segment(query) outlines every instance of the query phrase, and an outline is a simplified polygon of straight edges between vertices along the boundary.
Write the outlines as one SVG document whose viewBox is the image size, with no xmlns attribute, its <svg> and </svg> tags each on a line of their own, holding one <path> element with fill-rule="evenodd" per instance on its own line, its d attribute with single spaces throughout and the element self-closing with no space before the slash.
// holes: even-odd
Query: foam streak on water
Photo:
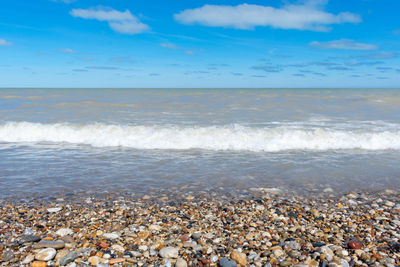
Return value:
<svg viewBox="0 0 400 267">
<path fill-rule="evenodd" d="M 139 149 L 163 149 L 178 150 L 201 149 L 217 151 L 230 151 L 275 152 L 287 150 L 347 150 L 351 149 L 372 150 L 400 150 L 400 126 L 392 125 L 388 129 L 381 126 L 367 129 L 359 128 L 336 129 L 332 127 L 310 126 L 299 124 L 295 126 L 282 124 L 277 126 L 259 127 L 248 127 L 240 125 L 216 126 L 201 127 L 197 126 L 175 126 L 111 125 L 98 123 L 94 124 L 75 124 L 61 123 L 49 124 L 25 122 L 8 122 L 0 125 L 0 142 L 15 143 L 38 143 L 43 142 L 66 143 L 99 147 L 123 147 Z"/>
</svg>

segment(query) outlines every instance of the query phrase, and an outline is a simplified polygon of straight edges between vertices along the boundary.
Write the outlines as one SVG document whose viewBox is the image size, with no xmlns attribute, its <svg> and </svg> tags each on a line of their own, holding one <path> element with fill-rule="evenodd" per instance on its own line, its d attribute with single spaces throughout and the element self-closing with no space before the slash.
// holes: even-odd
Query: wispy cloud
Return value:
<svg viewBox="0 0 400 267">
<path fill-rule="evenodd" d="M 110 66 L 88 66 L 85 68 L 89 69 L 100 70 L 116 70 L 120 69 L 118 67 Z"/>
<path fill-rule="evenodd" d="M 0 46 L 11 46 L 14 44 L 11 42 L 9 42 L 3 39 L 0 39 Z"/>
<path fill-rule="evenodd" d="M 69 12 L 73 17 L 77 17 L 85 19 L 93 19 L 101 21 L 107 21 L 111 29 L 117 32 L 125 34 L 136 34 L 144 32 L 149 30 L 150 28 L 149 26 L 140 22 L 136 16 L 132 15 L 130 11 L 126 10 L 122 12 L 111 8 L 99 7 L 100 8 L 78 9 L 73 9 Z"/>
<path fill-rule="evenodd" d="M 160 43 L 160 46 L 166 48 L 175 50 L 179 48 L 177 45 L 170 43 Z"/>
<path fill-rule="evenodd" d="M 350 62 L 346 62 L 345 64 L 349 66 L 372 66 L 377 65 L 385 63 L 381 61 L 352 61 Z"/>
<path fill-rule="evenodd" d="M 60 49 L 60 52 L 72 54 L 76 53 L 77 52 L 69 48 L 62 48 L 64 49 Z"/>
<path fill-rule="evenodd" d="M 257 70 L 261 70 L 266 72 L 275 73 L 280 72 L 284 69 L 283 68 L 281 65 L 276 65 L 266 64 L 264 65 L 256 65 L 251 67 L 251 69 Z"/>
<path fill-rule="evenodd" d="M 301 4 L 287 4 L 279 8 L 268 6 L 245 4 L 241 4 L 236 6 L 224 5 L 205 5 L 199 8 L 191 9 L 187 9 L 179 13 L 174 15 L 174 19 L 179 22 L 185 24 L 196 24 L 215 27 L 226 27 L 247 30 L 252 29 L 257 26 L 269 26 L 273 28 L 286 29 L 308 30 L 317 31 L 331 31 L 329 25 L 347 23 L 357 23 L 361 21 L 360 15 L 347 12 L 343 12 L 338 14 L 334 14 L 324 11 L 323 8 L 325 1 L 308 0 Z"/>
<path fill-rule="evenodd" d="M 187 55 L 194 55 L 195 53 L 195 52 L 191 50 L 187 50 L 183 52 Z"/>
<path fill-rule="evenodd" d="M 341 40 L 336 40 L 325 42 L 321 42 L 315 41 L 310 43 L 311 46 L 323 49 L 332 49 L 351 50 L 375 50 L 379 48 L 378 46 L 371 44 L 362 43 L 358 43 L 353 40 L 349 39 L 339 39 Z"/>
<path fill-rule="evenodd" d="M 128 56 L 125 56 L 121 57 L 116 57 L 110 58 L 111 63 L 112 62 L 119 63 L 134 63 L 136 62 L 132 57 Z"/>
</svg>

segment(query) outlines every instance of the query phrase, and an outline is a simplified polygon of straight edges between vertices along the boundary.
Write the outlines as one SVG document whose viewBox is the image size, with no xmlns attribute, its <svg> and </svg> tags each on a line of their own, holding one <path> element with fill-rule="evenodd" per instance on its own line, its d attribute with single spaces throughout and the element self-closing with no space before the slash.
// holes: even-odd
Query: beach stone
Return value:
<svg viewBox="0 0 400 267">
<path fill-rule="evenodd" d="M 58 230 L 57 229 L 56 234 L 59 236 L 63 237 L 68 235 L 72 235 L 73 234 L 73 230 L 68 228 L 62 228 Z"/>
<path fill-rule="evenodd" d="M 354 241 L 350 241 L 349 243 L 348 241 L 348 246 L 350 249 L 354 249 L 358 250 L 363 248 L 363 246 L 360 242 Z"/>
<path fill-rule="evenodd" d="M 219 264 L 222 267 L 236 267 L 237 265 L 236 261 L 233 260 L 228 258 L 223 257 L 223 258 L 220 259 Z"/>
<path fill-rule="evenodd" d="M 62 259 L 61 258 L 59 262 L 61 266 L 66 265 L 72 262 L 77 258 L 78 258 L 78 256 L 77 252 L 73 251 L 69 252 L 66 256 L 65 255 Z"/>
<path fill-rule="evenodd" d="M 163 258 L 178 258 L 178 249 L 173 247 L 164 247 L 166 248 L 162 248 L 159 252 L 159 255 Z"/>
<path fill-rule="evenodd" d="M 12 260 L 15 256 L 14 252 L 11 250 L 5 250 L 3 254 L 1 260 L 4 262 Z"/>
<path fill-rule="evenodd" d="M 22 244 L 32 242 L 36 242 L 41 240 L 42 239 L 38 236 L 34 235 L 24 235 L 23 238 L 22 236 L 18 242 L 20 244 Z"/>
<path fill-rule="evenodd" d="M 116 233 L 104 233 L 103 236 L 104 237 L 107 239 L 113 240 L 114 239 L 118 239 L 119 237 L 120 236 Z"/>
<path fill-rule="evenodd" d="M 192 239 L 196 240 L 200 239 L 202 235 L 201 232 L 196 232 L 192 234 L 191 237 Z"/>
<path fill-rule="evenodd" d="M 47 265 L 47 263 L 43 261 L 35 261 L 31 263 L 31 267 L 46 267 Z"/>
<path fill-rule="evenodd" d="M 150 232 L 148 231 L 142 231 L 141 233 L 140 231 L 138 235 L 140 239 L 146 239 L 150 234 Z"/>
<path fill-rule="evenodd" d="M 50 213 L 55 213 L 60 211 L 63 209 L 60 207 L 57 207 L 53 208 L 49 208 L 46 210 Z"/>
<path fill-rule="evenodd" d="M 88 258 L 88 262 L 90 265 L 94 265 L 94 266 L 100 263 L 101 258 L 97 256 L 92 256 Z"/>
<path fill-rule="evenodd" d="M 148 250 L 148 246 L 146 245 L 141 245 L 140 247 L 139 245 L 139 250 L 143 252 Z"/>
<path fill-rule="evenodd" d="M 247 264 L 246 254 L 245 256 L 245 254 L 240 252 L 236 250 L 233 250 L 231 254 L 231 258 L 239 264 L 239 265 L 244 266 Z"/>
<path fill-rule="evenodd" d="M 331 257 L 331 259 L 334 255 L 334 252 L 327 246 L 322 246 L 321 248 L 320 246 L 320 250 L 319 248 L 320 253 L 325 254 L 325 255 Z"/>
<path fill-rule="evenodd" d="M 65 242 L 61 240 L 54 241 L 50 240 L 41 240 L 41 241 L 35 244 L 34 247 L 36 249 L 45 248 L 49 248 L 60 249 L 65 247 Z"/>
<path fill-rule="evenodd" d="M 395 203 L 390 201 L 387 201 L 383 204 L 388 207 L 391 207 L 395 206 Z"/>
<path fill-rule="evenodd" d="M 115 244 L 111 246 L 111 248 L 119 252 L 125 252 L 125 248 L 120 245 L 116 244 Z"/>
<path fill-rule="evenodd" d="M 273 247 L 272 250 L 275 257 L 278 258 L 285 254 L 281 247 L 277 246 L 275 247 Z"/>
<path fill-rule="evenodd" d="M 34 254 L 28 254 L 25 258 L 21 263 L 24 264 L 28 264 L 32 262 L 34 260 L 35 256 Z"/>
<path fill-rule="evenodd" d="M 55 257 L 56 253 L 56 250 L 53 248 L 46 248 L 41 250 L 35 255 L 35 259 L 41 261 L 47 261 L 51 260 Z"/>
<path fill-rule="evenodd" d="M 152 231 L 159 231 L 163 228 L 159 225 L 153 224 L 149 226 L 149 230 Z"/>
<path fill-rule="evenodd" d="M 212 256 L 211 256 L 210 260 L 212 260 L 210 261 L 214 263 L 218 261 L 218 256 L 214 255 Z"/>
<path fill-rule="evenodd" d="M 184 259 L 180 258 L 176 261 L 175 266 L 178 267 L 186 267 L 188 266 L 186 261 Z"/>
<path fill-rule="evenodd" d="M 110 259 L 108 262 L 110 265 L 117 264 L 125 262 L 126 259 L 124 258 L 118 258 L 114 259 Z"/>
</svg>

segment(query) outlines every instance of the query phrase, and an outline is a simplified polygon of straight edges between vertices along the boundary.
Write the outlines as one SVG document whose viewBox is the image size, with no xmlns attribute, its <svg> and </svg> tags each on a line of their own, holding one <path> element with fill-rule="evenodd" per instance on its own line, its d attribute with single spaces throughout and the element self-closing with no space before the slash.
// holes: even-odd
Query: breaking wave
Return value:
<svg viewBox="0 0 400 267">
<path fill-rule="evenodd" d="M 387 129 L 380 127 L 373 129 L 373 125 L 369 128 L 351 129 L 305 125 L 301 126 L 281 125 L 274 125 L 266 127 L 251 127 L 239 125 L 213 126 L 193 126 L 161 125 L 157 126 L 137 125 L 84 124 L 57 123 L 53 124 L 47 124 L 27 122 L 8 122 L 0 124 L 0 142 L 7 143 L 29 143 L 33 144 L 45 142 L 79 144 L 97 147 L 123 147 L 139 149 L 162 149 L 177 150 L 200 149 L 220 151 L 226 150 L 237 151 L 274 152 L 288 150 L 347 150 L 351 149 L 372 150 L 400 150 L 400 126 Z"/>
</svg>

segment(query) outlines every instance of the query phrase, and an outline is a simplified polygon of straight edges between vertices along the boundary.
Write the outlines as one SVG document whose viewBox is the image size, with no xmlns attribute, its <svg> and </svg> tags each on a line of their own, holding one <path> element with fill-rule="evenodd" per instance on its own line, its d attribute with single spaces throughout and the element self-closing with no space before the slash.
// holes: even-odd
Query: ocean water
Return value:
<svg viewBox="0 0 400 267">
<path fill-rule="evenodd" d="M 400 89 L 0 89 L 0 197 L 56 194 L 60 192 L 108 192 L 122 190 L 138 194 L 146 194 L 157 190 L 224 191 L 244 190 L 255 187 L 272 187 L 309 194 L 330 187 L 336 191 L 363 190 L 375 190 L 400 187 Z"/>
</svg>

